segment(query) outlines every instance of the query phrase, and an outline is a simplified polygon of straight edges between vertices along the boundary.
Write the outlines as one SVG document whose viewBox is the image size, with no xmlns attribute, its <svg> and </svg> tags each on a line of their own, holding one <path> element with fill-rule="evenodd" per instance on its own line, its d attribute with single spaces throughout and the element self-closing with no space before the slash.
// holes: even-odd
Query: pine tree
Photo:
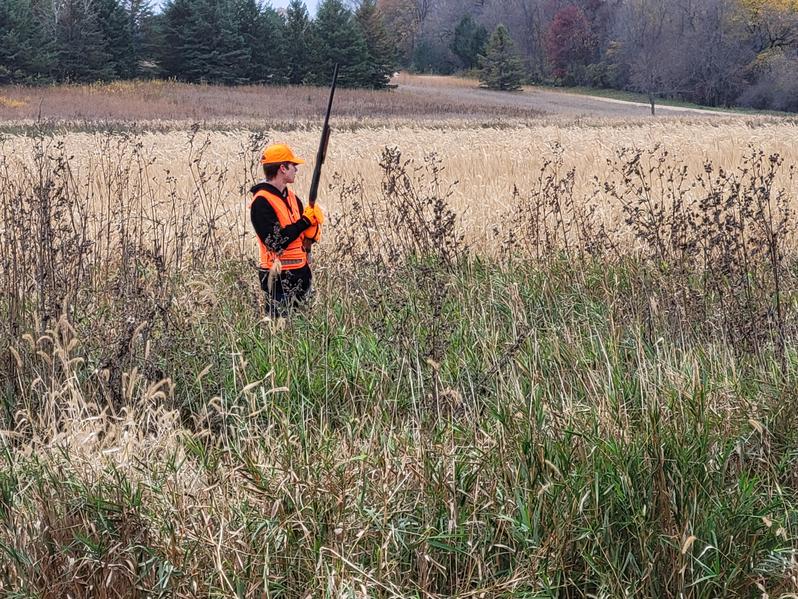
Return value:
<svg viewBox="0 0 798 599">
<path fill-rule="evenodd" d="M 520 89 L 523 76 L 523 68 L 521 60 L 515 52 L 513 42 L 506 27 L 500 23 L 494 31 L 488 43 L 485 54 L 479 57 L 480 67 L 480 81 L 483 87 L 496 90 L 511 91 Z"/>
<path fill-rule="evenodd" d="M 190 82 L 209 82 L 231 84 L 246 82 L 252 51 L 246 46 L 235 17 L 235 7 L 232 0 L 171 0 L 164 10 L 164 46 L 162 57 L 164 70 L 168 75 Z"/>
<path fill-rule="evenodd" d="M 133 59 L 135 66 L 135 76 L 159 74 L 154 62 L 157 58 L 158 48 L 160 47 L 158 25 L 159 18 L 154 13 L 151 0 L 124 0 L 123 5 L 128 23 L 127 28 L 131 32 Z"/>
<path fill-rule="evenodd" d="M 188 55 L 200 42 L 191 38 L 187 31 L 194 13 L 191 0 L 169 0 L 164 8 L 161 19 L 161 37 L 158 54 L 161 68 L 166 77 L 173 77 L 179 79 L 187 79 L 184 74 Z"/>
<path fill-rule="evenodd" d="M 136 73 L 136 59 L 133 40 L 133 34 L 127 14 L 123 6 L 116 0 L 93 0 L 93 8 L 96 15 L 98 26 L 108 49 L 109 61 L 115 77 L 125 79 L 132 78 Z"/>
<path fill-rule="evenodd" d="M 360 5 L 355 15 L 365 39 L 368 52 L 368 74 L 367 83 L 368 87 L 379 89 L 387 86 L 396 67 L 398 53 L 395 44 L 386 31 L 381 13 L 378 8 L 375 0 L 362 0 Z"/>
<path fill-rule="evenodd" d="M 470 14 L 465 14 L 456 27 L 449 48 L 460 60 L 463 67 L 467 69 L 472 69 L 478 65 L 478 56 L 484 53 L 488 38 L 487 31 L 484 26 L 479 25 L 475 22 Z"/>
<path fill-rule="evenodd" d="M 310 21 L 307 9 L 301 0 L 291 0 L 286 10 L 286 27 L 285 32 L 286 42 L 286 61 L 288 69 L 288 82 L 292 84 L 301 84 L 305 82 L 310 72 L 310 53 L 308 47 L 308 38 L 310 34 Z"/>
<path fill-rule="evenodd" d="M 64 0 L 57 15 L 55 35 L 57 58 L 57 72 L 59 80 L 78 81 L 112 80 L 115 74 L 108 43 L 102 32 L 97 14 L 93 9 L 93 5 L 82 0 Z"/>
<path fill-rule="evenodd" d="M 275 10 L 267 6 L 262 8 L 256 0 L 238 0 L 236 17 L 238 24 L 238 31 L 250 53 L 249 61 L 244 73 L 245 78 L 251 83 L 284 83 L 287 79 L 288 73 L 286 62 L 285 23 Z"/>
<path fill-rule="evenodd" d="M 260 59 L 268 72 L 267 82 L 271 83 L 284 84 L 288 82 L 290 71 L 288 51 L 292 43 L 288 38 L 285 18 L 270 6 L 266 6 L 262 15 L 263 19 L 261 34 L 266 42 L 263 48 L 263 54 Z"/>
<path fill-rule="evenodd" d="M 365 39 L 351 12 L 346 8 L 341 0 L 324 0 L 318 10 L 317 16 L 311 28 L 312 34 L 312 67 L 309 77 L 310 82 L 319 85 L 328 85 L 336 62 L 340 65 L 338 84 L 344 87 L 361 87 L 370 85 L 369 56 Z"/>
<path fill-rule="evenodd" d="M 227 84 L 247 83 L 251 60 L 251 49 L 247 46 L 239 29 L 239 23 L 236 18 L 235 9 L 235 0 L 211 0 L 208 20 L 212 29 L 211 59 L 209 63 L 206 76 L 209 81 Z"/>
<path fill-rule="evenodd" d="M 19 82 L 28 82 L 48 79 L 51 74 L 53 55 L 53 45 L 50 36 L 46 36 L 41 22 L 34 14 L 30 0 L 4 0 L 0 5 L 0 83 Z"/>
</svg>

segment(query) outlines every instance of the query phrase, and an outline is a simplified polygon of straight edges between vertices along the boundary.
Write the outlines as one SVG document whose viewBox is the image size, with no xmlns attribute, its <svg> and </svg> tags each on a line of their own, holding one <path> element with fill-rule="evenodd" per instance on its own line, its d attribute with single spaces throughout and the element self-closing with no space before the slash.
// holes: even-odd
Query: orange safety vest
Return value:
<svg viewBox="0 0 798 599">
<path fill-rule="evenodd" d="M 307 255 L 303 247 L 303 233 L 298 238 L 291 242 L 281 253 L 277 254 L 268 249 L 261 239 L 256 235 L 260 253 L 260 268 L 270 269 L 274 263 L 275 259 L 279 258 L 282 268 L 287 270 L 298 269 L 307 265 Z M 299 204 L 293 191 L 289 189 L 287 196 L 287 203 L 280 197 L 266 190 L 260 190 L 255 194 L 250 202 L 250 208 L 255 199 L 261 197 L 267 200 L 274 210 L 278 218 L 280 227 L 284 228 L 300 220 Z"/>
</svg>

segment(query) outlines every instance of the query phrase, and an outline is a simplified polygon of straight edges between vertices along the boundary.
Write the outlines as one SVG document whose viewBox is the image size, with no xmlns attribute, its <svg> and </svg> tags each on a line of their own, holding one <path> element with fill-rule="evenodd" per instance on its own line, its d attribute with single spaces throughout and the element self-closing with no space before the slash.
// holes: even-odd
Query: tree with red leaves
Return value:
<svg viewBox="0 0 798 599">
<path fill-rule="evenodd" d="M 573 73 L 574 67 L 587 65 L 594 53 L 596 44 L 595 37 L 592 32 L 590 22 L 582 9 L 574 5 L 568 5 L 557 12 L 546 33 L 545 42 L 547 57 L 551 65 L 554 76 L 560 79 L 565 79 Z"/>
</svg>

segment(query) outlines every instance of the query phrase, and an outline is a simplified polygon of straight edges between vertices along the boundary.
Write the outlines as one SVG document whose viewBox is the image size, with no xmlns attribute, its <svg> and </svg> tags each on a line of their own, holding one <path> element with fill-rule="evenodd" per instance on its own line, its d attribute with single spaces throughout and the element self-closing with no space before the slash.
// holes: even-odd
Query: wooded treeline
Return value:
<svg viewBox="0 0 798 599">
<path fill-rule="evenodd" d="M 396 68 L 445 74 L 471 70 L 489 87 L 513 90 L 521 82 L 631 90 L 657 97 L 671 97 L 714 106 L 738 105 L 798 111 L 798 0 L 323 0 L 313 19 L 302 0 L 292 0 L 287 9 L 277 10 L 259 0 L 168 0 L 156 11 L 152 0 L 1 0 L 0 5 L 0 82 L 94 81 L 140 77 L 168 77 L 190 82 L 327 84 L 334 61 L 340 61 L 342 86 L 383 88 Z"/>
<path fill-rule="evenodd" d="M 478 65 L 475 58 L 486 34 L 503 22 L 523 59 L 526 81 L 629 90 L 716 106 L 740 105 L 798 111 L 798 0 L 378 0 L 389 30 L 395 32 L 402 65 L 421 71 L 448 73 Z"/>
<path fill-rule="evenodd" d="M 353 11 L 340 0 L 323 0 L 313 20 L 302 0 L 293 0 L 287 8 L 279 12 L 258 0 L 168 0 L 157 13 L 151 0 L 1 0 L 0 5 L 0 82 L 36 83 L 57 81 L 83 82 L 144 77 L 174 78 L 182 81 L 230 84 L 259 83 L 328 84 L 336 61 L 340 63 L 339 85 L 378 88 L 386 86 L 396 67 L 396 49 L 383 24 L 375 0 L 362 0 Z"/>
</svg>

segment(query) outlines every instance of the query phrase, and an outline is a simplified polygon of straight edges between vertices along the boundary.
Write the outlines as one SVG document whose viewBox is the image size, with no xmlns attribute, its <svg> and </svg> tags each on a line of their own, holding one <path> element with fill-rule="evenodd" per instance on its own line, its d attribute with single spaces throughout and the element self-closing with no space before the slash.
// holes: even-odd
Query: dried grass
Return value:
<svg viewBox="0 0 798 599">
<path fill-rule="evenodd" d="M 0 86 L 0 96 L 7 100 L 0 103 L 0 120 L 19 121 L 42 119 L 76 121 L 190 121 L 235 123 L 244 121 L 253 126 L 270 126 L 301 121 L 321 121 L 320 108 L 325 105 L 328 89 L 302 86 L 242 86 L 232 87 L 184 84 L 172 81 L 132 81 L 85 85 L 65 85 L 34 87 L 16 86 Z M 358 121 L 365 119 L 418 118 L 426 121 L 449 117 L 465 117 L 477 119 L 516 118 L 536 118 L 541 113 L 529 107 L 508 105 L 488 105 L 476 98 L 449 98 L 443 103 L 419 90 L 391 90 L 377 91 L 340 89 L 336 96 L 336 117 Z"/>
<path fill-rule="evenodd" d="M 598 199 L 598 205 L 614 205 L 595 184 L 595 177 L 602 179 L 608 163 L 622 148 L 660 148 L 681 164 L 689 165 L 693 174 L 700 173 L 706 160 L 728 171 L 741 163 L 751 145 L 768 153 L 779 153 L 787 164 L 798 164 L 798 124 L 783 121 L 730 118 L 709 121 L 682 119 L 643 125 L 597 120 L 566 125 L 546 124 L 472 128 L 465 122 L 433 127 L 407 123 L 334 130 L 322 181 L 322 203 L 334 217 L 339 209 L 336 197 L 326 191 L 332 182 L 362 179 L 364 196 L 379 203 L 381 179 L 379 159 L 384 146 L 396 146 L 404 157 L 419 163 L 430 154 L 438 157 L 445 181 L 456 182 L 450 204 L 462 216 L 468 238 L 481 244 L 489 252 L 493 230 L 506 222 L 508 204 L 515 189 L 523 197 L 534 191 L 542 165 L 556 145 L 562 148 L 563 170 L 575 168 L 574 195 L 580 197 Z M 202 159 L 209 169 L 228 170 L 228 175 L 214 184 L 226 201 L 225 207 L 237 215 L 230 231 L 236 237 L 250 234 L 246 209 L 246 187 L 255 175 L 250 130 L 202 131 L 197 135 L 187 131 L 147 132 L 132 137 L 130 143 L 141 144 L 141 154 L 151 161 L 148 184 L 155 201 L 162 204 L 170 187 L 179 198 L 189 198 L 197 176 L 186 170 L 190 138 L 206 146 Z M 57 137 L 70 157 L 77 183 L 90 189 L 89 198 L 101 197 L 98 189 L 90 187 L 103 178 L 102 169 L 125 167 L 126 157 L 121 149 L 127 141 L 123 135 L 110 144 L 107 133 L 62 132 Z M 310 124 L 302 130 L 258 129 L 258 139 L 289 142 L 298 154 L 312 161 L 320 131 Z M 13 177 L 15 170 L 32 159 L 31 137 L 24 135 L 7 135 L 0 147 Z M 307 194 L 312 166 L 301 168 L 295 188 L 301 197 Z M 192 207 L 183 205 L 174 207 L 182 211 Z"/>
</svg>

